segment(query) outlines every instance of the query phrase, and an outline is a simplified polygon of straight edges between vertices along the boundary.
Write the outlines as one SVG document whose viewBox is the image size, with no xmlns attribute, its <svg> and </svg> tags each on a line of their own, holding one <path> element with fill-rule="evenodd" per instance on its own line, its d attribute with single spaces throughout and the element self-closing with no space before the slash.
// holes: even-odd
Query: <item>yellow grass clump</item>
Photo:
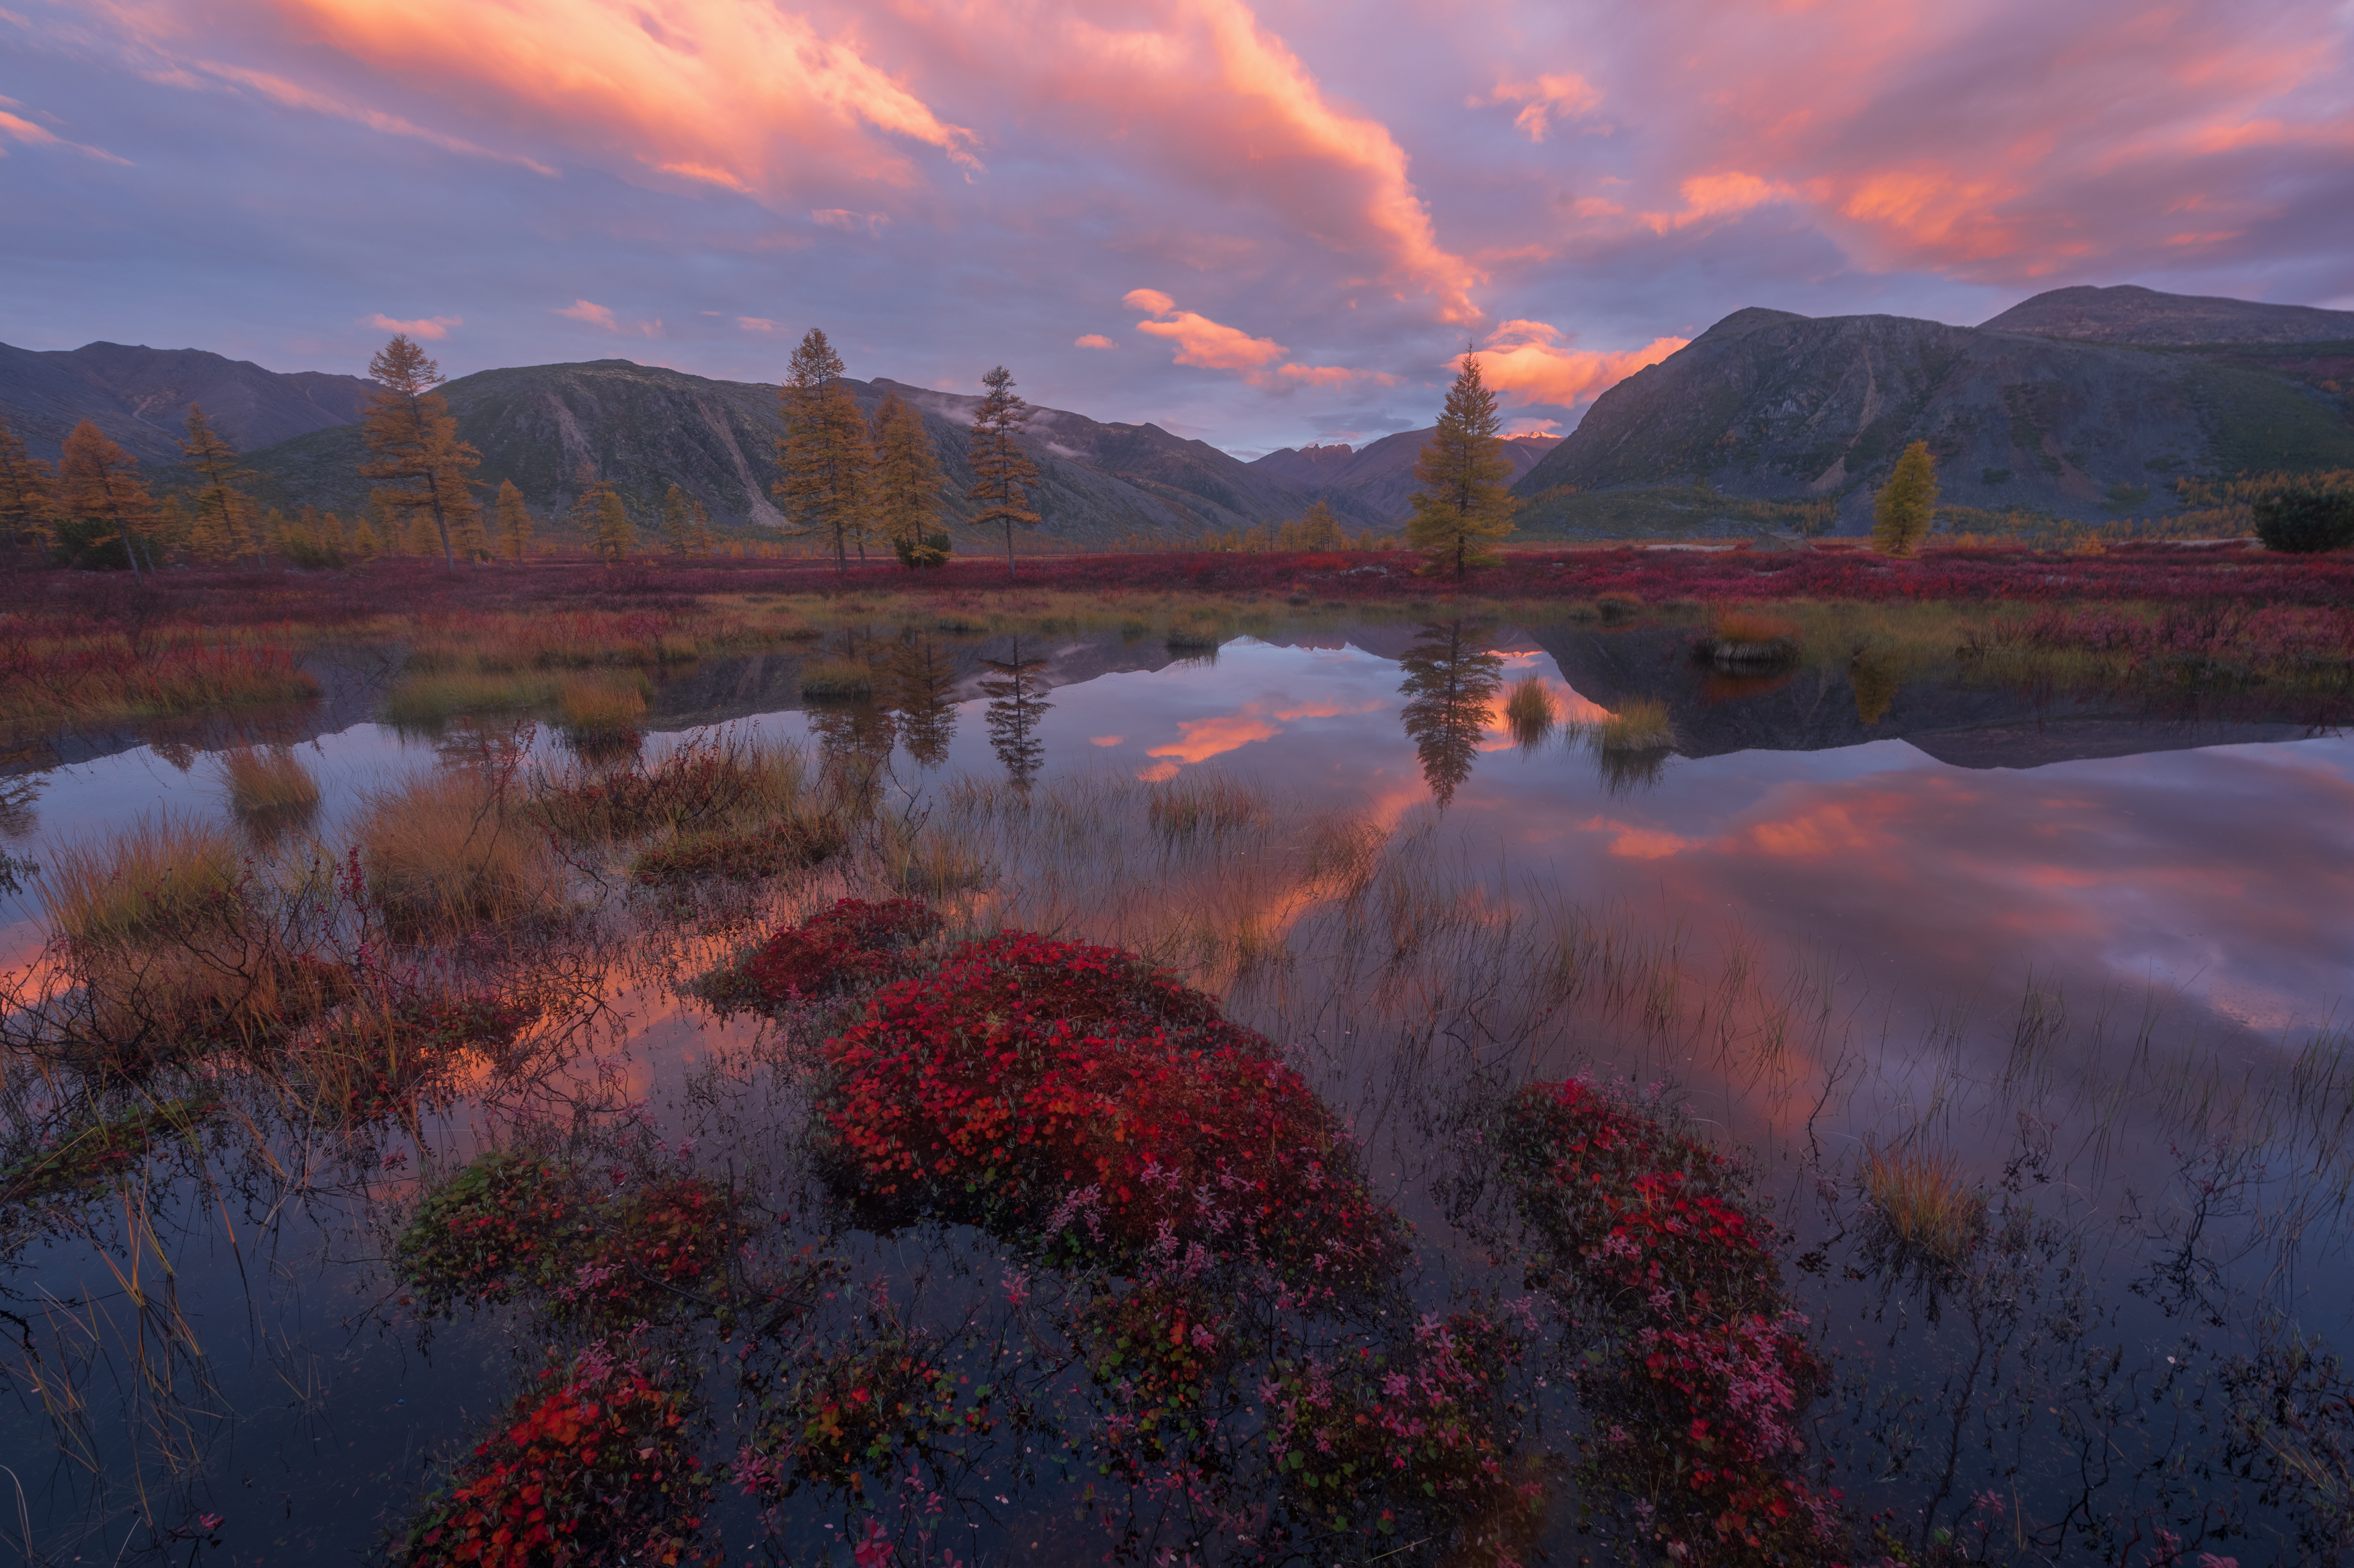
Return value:
<svg viewBox="0 0 2354 1568">
<path fill-rule="evenodd" d="M 243 868 L 239 848 L 228 831 L 221 825 L 167 814 L 140 818 L 130 829 L 106 839 L 69 844 L 51 856 L 40 882 L 45 912 L 53 930 L 85 947 L 171 937 L 219 925 L 233 915 Z"/>
<path fill-rule="evenodd" d="M 1872 1208 L 1887 1258 L 1899 1266 L 1946 1275 L 1962 1267 L 1986 1232 L 1988 1204 L 1984 1194 L 1965 1181 L 1953 1156 L 1931 1154 L 1915 1150 L 1865 1147 L 1860 1174 L 1863 1193 Z"/>
<path fill-rule="evenodd" d="M 1718 664 L 1773 664 L 1792 662 L 1799 656 L 1801 645 L 1799 627 L 1790 620 L 1749 609 L 1721 609 L 1712 616 L 1710 631 L 1705 646 Z"/>
<path fill-rule="evenodd" d="M 232 810 L 241 816 L 294 816 L 316 808 L 322 796 L 316 779 L 301 759 L 289 748 L 241 747 L 220 755 L 218 768 Z"/>
<path fill-rule="evenodd" d="M 799 673 L 799 688 L 805 699 L 822 701 L 855 701 L 872 697 L 874 691 L 874 673 L 869 664 L 861 659 L 815 659 L 804 662 Z"/>
<path fill-rule="evenodd" d="M 574 737 L 605 737 L 634 733 L 647 710 L 643 690 L 635 681 L 617 682 L 589 678 L 567 679 L 561 683 L 557 698 L 559 724 Z"/>
<path fill-rule="evenodd" d="M 1516 683 L 1509 694 L 1505 711 L 1506 722 L 1518 745 L 1532 750 L 1548 737 L 1560 722 L 1558 705 L 1541 676 L 1532 674 Z"/>
<path fill-rule="evenodd" d="M 556 860 L 545 835 L 527 820 L 495 780 L 476 770 L 454 769 L 425 775 L 403 788 L 369 797 L 358 835 L 371 894 L 395 934 L 405 936 L 452 934 L 482 923 L 501 923 L 554 905 L 562 890 Z"/>
<path fill-rule="evenodd" d="M 1596 745 L 1605 753 L 1663 751 L 1674 747 L 1678 738 L 1665 702 L 1655 698 L 1631 698 L 1596 728 Z"/>
</svg>

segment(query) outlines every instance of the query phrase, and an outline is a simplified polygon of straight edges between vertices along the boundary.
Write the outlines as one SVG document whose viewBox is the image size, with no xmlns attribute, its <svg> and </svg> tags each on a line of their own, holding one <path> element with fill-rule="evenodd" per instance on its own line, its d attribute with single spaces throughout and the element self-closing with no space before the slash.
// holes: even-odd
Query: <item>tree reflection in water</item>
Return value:
<svg viewBox="0 0 2354 1568">
<path fill-rule="evenodd" d="M 1504 659 L 1486 647 L 1488 628 L 1479 622 L 1456 621 L 1426 625 L 1421 635 L 1400 659 L 1406 676 L 1399 691 L 1407 699 L 1401 714 L 1405 733 L 1415 743 L 1422 769 L 1437 805 L 1444 810 L 1472 770 L 1491 702 L 1501 685 Z"/>
<path fill-rule="evenodd" d="M 955 664 L 933 637 L 905 630 L 888 660 L 888 689 L 891 704 L 898 712 L 899 740 L 918 766 L 938 768 L 947 760 L 958 715 L 950 694 L 955 680 Z"/>
<path fill-rule="evenodd" d="M 1017 789 L 1027 789 L 1043 765 L 1044 747 L 1035 732 L 1040 716 L 1051 706 L 1039 694 L 1043 688 L 1034 676 L 1044 666 L 1044 659 L 1022 659 L 1018 637 L 1013 641 L 1011 659 L 981 661 L 994 678 L 981 682 L 981 690 L 991 699 L 985 713 L 992 747 Z"/>
</svg>

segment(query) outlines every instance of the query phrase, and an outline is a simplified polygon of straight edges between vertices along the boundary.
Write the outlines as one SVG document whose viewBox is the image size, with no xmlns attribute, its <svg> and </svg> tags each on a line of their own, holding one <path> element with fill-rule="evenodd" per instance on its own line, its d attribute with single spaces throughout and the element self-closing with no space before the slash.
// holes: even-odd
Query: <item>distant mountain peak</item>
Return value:
<svg viewBox="0 0 2354 1568">
<path fill-rule="evenodd" d="M 2281 344 L 2354 340 L 2354 313 L 2211 296 L 2186 296 L 2126 284 L 2110 286 L 2077 285 L 2049 291 L 2030 298 L 1980 324 L 1979 330 L 2080 341 L 2155 346 L 2230 344 Z"/>
</svg>

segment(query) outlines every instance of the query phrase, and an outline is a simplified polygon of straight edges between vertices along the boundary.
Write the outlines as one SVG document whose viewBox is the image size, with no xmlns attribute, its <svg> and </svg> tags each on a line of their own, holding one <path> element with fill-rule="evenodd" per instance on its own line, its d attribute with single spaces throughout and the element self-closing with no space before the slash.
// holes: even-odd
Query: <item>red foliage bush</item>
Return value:
<svg viewBox="0 0 2354 1568">
<path fill-rule="evenodd" d="M 821 1105 L 838 1186 L 885 1224 L 926 1215 L 978 1224 L 1065 1263 L 1146 1260 L 1182 1273 L 1244 1265 L 1274 1274 L 1278 1306 L 1312 1307 L 1384 1277 L 1394 1269 L 1400 1235 L 1396 1217 L 1364 1187 L 1348 1138 L 1319 1098 L 1255 1033 L 1222 1020 L 1214 999 L 1182 987 L 1125 952 L 1013 932 L 959 947 L 936 972 L 885 987 L 862 1019 L 822 1048 L 833 1076 Z"/>
<path fill-rule="evenodd" d="M 872 902 L 846 898 L 774 935 L 735 968 L 715 978 L 705 988 L 713 1001 L 766 1011 L 880 982 L 905 972 L 913 960 L 911 949 L 938 932 L 944 924 L 938 915 L 918 900 L 902 899 Z"/>
<path fill-rule="evenodd" d="M 564 1382 L 552 1371 L 515 1401 L 495 1432 L 476 1447 L 446 1488 L 420 1509 L 396 1559 L 408 1568 L 465 1563 L 488 1568 L 525 1568 L 587 1561 L 678 1563 L 698 1531 L 711 1482 L 684 1441 L 685 1403 L 683 1394 L 656 1385 L 636 1371 L 580 1366 Z"/>
<path fill-rule="evenodd" d="M 1589 1499 L 1606 1490 L 1631 1496 L 1649 1532 L 1676 1558 L 1699 1563 L 1826 1562 L 1840 1536 L 1835 1506 L 1797 1471 L 1804 1449 L 1797 1418 L 1823 1374 L 1781 1289 L 1774 1233 L 1744 1208 L 1737 1172 L 1711 1149 L 1581 1082 L 1530 1086 L 1507 1105 L 1500 1130 L 1507 1180 L 1522 1214 L 1547 1250 L 1536 1262 L 1558 1295 L 1571 1298 L 1593 1343 L 1577 1386 L 1594 1434 L 1585 1444 Z"/>
</svg>

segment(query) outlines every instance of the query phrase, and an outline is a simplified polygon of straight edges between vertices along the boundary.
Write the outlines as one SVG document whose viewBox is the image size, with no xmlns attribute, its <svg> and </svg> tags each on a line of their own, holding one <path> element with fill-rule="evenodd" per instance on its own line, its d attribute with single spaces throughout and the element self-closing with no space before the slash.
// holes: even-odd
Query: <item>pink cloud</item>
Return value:
<svg viewBox="0 0 2354 1568">
<path fill-rule="evenodd" d="M 1477 353 L 1486 384 L 1523 404 L 1537 403 L 1573 408 L 1595 397 L 1645 366 L 1659 362 L 1687 344 L 1682 338 L 1660 337 L 1640 349 L 1616 353 L 1569 349 L 1560 346 L 1563 333 L 1546 323 L 1522 320 L 1507 321 Z"/>
<path fill-rule="evenodd" d="M 553 313 L 612 332 L 620 331 L 614 313 L 610 308 L 583 299 L 577 299 L 571 306 L 554 309 Z"/>
<path fill-rule="evenodd" d="M 548 177 L 557 177 L 557 170 L 537 160 L 516 153 L 502 151 L 415 123 L 408 119 L 350 101 L 339 95 L 309 88 L 275 74 L 211 60 L 194 61 L 195 69 L 234 88 L 242 88 L 276 105 L 349 121 L 387 135 L 418 140 L 463 156 L 479 157 L 514 164 Z M 186 71 L 178 71 L 175 84 L 199 88 L 207 84 Z"/>
<path fill-rule="evenodd" d="M 1512 122 L 1533 144 L 1545 142 L 1553 116 L 1570 117 L 1585 113 L 1601 103 L 1601 94 L 1577 74 L 1543 75 L 1529 82 L 1501 82 L 1491 93 L 1467 100 L 1467 108 L 1515 103 L 1524 104 Z"/>
<path fill-rule="evenodd" d="M 812 220 L 825 227 L 850 231 L 863 229 L 871 234 L 878 234 L 891 221 L 887 214 L 877 212 L 861 212 L 842 208 L 811 210 L 810 215 Z"/>
<path fill-rule="evenodd" d="M 1127 304 L 1167 319 L 1139 321 L 1136 330 L 1175 343 L 1175 364 L 1241 372 L 1246 382 L 1257 387 L 1299 385 L 1324 387 L 1361 380 L 1394 386 L 1397 378 L 1386 373 L 1286 363 L 1270 371 L 1266 367 L 1287 354 L 1282 345 L 1188 311 L 1178 311 L 1172 297 L 1154 290 L 1138 288 L 1123 298 Z"/>
<path fill-rule="evenodd" d="M 1115 341 L 1100 334 L 1086 334 L 1074 339 L 1074 346 L 1099 350 L 1114 350 L 1119 346 Z"/>
<path fill-rule="evenodd" d="M 361 319 L 361 323 L 383 331 L 404 334 L 415 339 L 440 341 L 446 339 L 450 328 L 463 324 L 460 316 L 439 316 L 403 321 L 379 313 Z"/>
<path fill-rule="evenodd" d="M 0 109 L 0 132 L 23 144 L 38 147 L 65 149 L 104 162 L 129 167 L 130 161 L 105 150 L 64 139 L 41 125 Z M 12 108 L 25 108 L 21 101 L 0 95 L 0 104 Z M 5 150 L 0 150 L 0 156 L 5 156 Z"/>
<path fill-rule="evenodd" d="M 777 330 L 778 323 L 770 319 L 738 315 L 736 319 L 736 323 L 740 330 L 766 334 L 772 333 Z"/>
</svg>

